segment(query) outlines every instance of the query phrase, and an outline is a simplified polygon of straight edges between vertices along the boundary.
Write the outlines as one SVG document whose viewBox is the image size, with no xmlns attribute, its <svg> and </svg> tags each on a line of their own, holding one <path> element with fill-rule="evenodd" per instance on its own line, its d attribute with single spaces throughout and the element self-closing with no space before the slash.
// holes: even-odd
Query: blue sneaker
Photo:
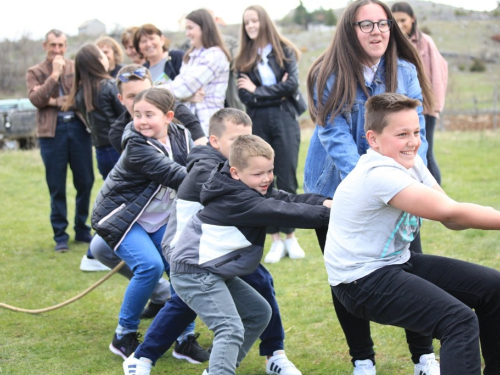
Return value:
<svg viewBox="0 0 500 375">
<path fill-rule="evenodd" d="M 90 233 L 91 232 L 82 232 L 84 233 L 75 234 L 75 241 L 77 242 L 90 243 L 93 237 Z"/>
</svg>

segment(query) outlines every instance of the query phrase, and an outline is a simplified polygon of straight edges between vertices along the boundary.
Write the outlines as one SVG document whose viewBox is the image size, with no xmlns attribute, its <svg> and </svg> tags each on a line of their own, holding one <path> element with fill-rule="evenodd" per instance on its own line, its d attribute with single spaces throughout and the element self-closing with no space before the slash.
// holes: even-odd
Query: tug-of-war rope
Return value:
<svg viewBox="0 0 500 375">
<path fill-rule="evenodd" d="M 102 278 L 85 290 L 76 296 L 68 300 L 63 302 L 56 305 L 45 308 L 39 309 L 25 309 L 13 306 L 6 304 L 0 302 L 0 307 L 2 307 L 13 311 L 26 313 L 31 314 L 37 314 L 52 311 L 60 308 L 70 304 L 74 302 L 83 297 L 89 293 L 107 280 L 117 272 L 126 264 L 122 260 L 119 264 Z"/>
</svg>

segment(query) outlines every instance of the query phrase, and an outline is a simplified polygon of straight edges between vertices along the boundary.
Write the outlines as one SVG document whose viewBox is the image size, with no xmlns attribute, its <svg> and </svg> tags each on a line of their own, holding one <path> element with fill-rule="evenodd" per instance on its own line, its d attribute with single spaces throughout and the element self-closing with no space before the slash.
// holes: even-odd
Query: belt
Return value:
<svg viewBox="0 0 500 375">
<path fill-rule="evenodd" d="M 63 116 L 58 116 L 58 118 L 64 122 L 69 122 L 74 120 L 75 118 L 75 116 L 73 115 L 65 115 Z"/>
</svg>

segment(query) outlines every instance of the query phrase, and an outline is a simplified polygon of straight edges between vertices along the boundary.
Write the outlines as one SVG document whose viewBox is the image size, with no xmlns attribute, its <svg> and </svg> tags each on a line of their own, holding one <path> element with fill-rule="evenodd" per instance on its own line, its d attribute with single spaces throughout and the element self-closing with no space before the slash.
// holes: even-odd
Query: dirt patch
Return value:
<svg viewBox="0 0 500 375">
<path fill-rule="evenodd" d="M 441 126 L 441 119 L 439 120 L 437 125 L 438 129 L 443 125 L 445 130 L 454 131 L 488 130 L 494 130 L 493 115 L 489 115 L 451 115 L 443 116 Z M 301 129 L 308 129 L 316 127 L 309 116 L 304 116 L 299 119 L 299 122 Z M 496 114 L 497 128 L 500 128 L 500 115 Z"/>
</svg>

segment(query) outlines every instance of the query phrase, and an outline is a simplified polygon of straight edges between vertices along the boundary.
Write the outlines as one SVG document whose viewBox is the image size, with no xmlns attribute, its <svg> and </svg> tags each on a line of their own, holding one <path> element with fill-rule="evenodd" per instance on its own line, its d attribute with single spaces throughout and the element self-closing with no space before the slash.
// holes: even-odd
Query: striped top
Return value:
<svg viewBox="0 0 500 375">
<path fill-rule="evenodd" d="M 184 104 L 197 116 L 206 135 L 208 136 L 208 126 L 211 115 L 223 107 L 229 78 L 229 62 L 223 51 L 218 47 L 212 47 L 207 49 L 203 48 L 199 49 L 195 49 L 189 54 L 190 58 L 188 62 L 183 62 L 179 75 L 172 81 L 160 86 L 168 89 L 174 94 L 176 98 L 182 101 L 187 99 L 196 93 L 199 89 L 203 88 L 205 95 L 204 100 L 200 103 L 195 103 L 185 102 Z"/>
</svg>

